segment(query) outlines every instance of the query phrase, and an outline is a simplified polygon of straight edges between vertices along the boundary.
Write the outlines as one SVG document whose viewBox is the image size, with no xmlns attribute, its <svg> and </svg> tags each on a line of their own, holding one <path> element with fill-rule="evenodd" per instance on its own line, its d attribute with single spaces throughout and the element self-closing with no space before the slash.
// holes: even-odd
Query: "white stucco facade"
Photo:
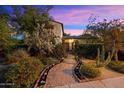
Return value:
<svg viewBox="0 0 124 93">
<path fill-rule="evenodd" d="M 55 38 L 57 44 L 60 43 L 62 43 L 63 33 L 63 24 L 56 21 L 52 21 L 52 25 L 54 26 L 52 30 L 56 36 L 56 40 Z"/>
</svg>

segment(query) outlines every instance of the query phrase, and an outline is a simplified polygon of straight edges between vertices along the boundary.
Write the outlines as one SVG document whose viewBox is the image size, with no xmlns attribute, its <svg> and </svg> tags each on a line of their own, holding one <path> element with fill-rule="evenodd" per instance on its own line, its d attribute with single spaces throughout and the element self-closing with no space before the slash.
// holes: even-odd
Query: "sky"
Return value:
<svg viewBox="0 0 124 93">
<path fill-rule="evenodd" d="M 106 18 L 107 19 L 109 20 L 114 19 L 123 19 L 124 17 L 124 5 L 54 5 L 52 9 L 50 10 L 49 15 L 53 17 L 55 21 L 59 21 L 59 22 L 63 23 L 64 27 L 64 32 L 68 34 L 75 35 L 81 35 L 84 31 L 85 30 L 88 23 L 88 18 L 89 20 L 90 16 L 95 16 L 97 17 L 97 21 L 100 21 Z M 4 6 L 7 10 L 9 13 L 11 10 L 9 6 Z"/>
<path fill-rule="evenodd" d="M 88 18 L 89 20 L 90 16 L 95 16 L 97 17 L 97 21 L 100 21 L 106 18 L 106 19 L 110 20 L 115 19 L 123 19 L 124 17 L 124 5 L 121 6 L 117 5 L 107 5 L 109 6 L 105 5 L 104 6 L 98 5 L 81 5 L 83 6 L 75 5 L 69 5 L 63 6 L 57 5 L 59 6 L 53 6 L 53 8 L 50 12 L 50 14 L 55 20 L 60 22 L 64 24 L 64 32 L 68 34 L 75 35 L 81 35 L 84 31 L 85 30 L 88 23 Z"/>
</svg>

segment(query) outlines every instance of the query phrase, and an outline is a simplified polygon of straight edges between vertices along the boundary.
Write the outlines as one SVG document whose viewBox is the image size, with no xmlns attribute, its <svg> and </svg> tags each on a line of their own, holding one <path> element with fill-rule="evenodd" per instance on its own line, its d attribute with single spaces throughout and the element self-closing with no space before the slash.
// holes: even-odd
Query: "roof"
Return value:
<svg viewBox="0 0 124 93">
<path fill-rule="evenodd" d="M 94 36 L 88 35 L 90 34 L 84 34 L 86 35 L 74 36 L 64 36 L 64 39 L 99 39 Z"/>
</svg>

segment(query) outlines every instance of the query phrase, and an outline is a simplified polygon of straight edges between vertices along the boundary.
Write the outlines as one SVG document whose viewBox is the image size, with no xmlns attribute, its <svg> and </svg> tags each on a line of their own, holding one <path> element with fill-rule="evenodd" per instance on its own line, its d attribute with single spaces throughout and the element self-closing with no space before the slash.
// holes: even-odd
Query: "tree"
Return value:
<svg viewBox="0 0 124 93">
<path fill-rule="evenodd" d="M 70 34 L 64 33 L 64 36 L 70 36 Z"/>
<path fill-rule="evenodd" d="M 7 23 L 7 16 L 3 14 L 0 13 L 0 51 L 3 51 L 7 49 L 15 43 L 12 41 L 10 28 L 9 27 Z"/>
<path fill-rule="evenodd" d="M 28 45 L 28 49 L 31 50 L 32 48 L 34 52 L 35 50 L 35 53 L 42 54 L 46 54 L 44 55 L 51 53 L 54 47 L 55 43 L 55 37 L 56 37 L 52 31 L 53 27 L 53 25 L 51 23 L 52 19 L 49 15 L 49 11 L 51 8 L 52 7 L 47 7 L 41 8 L 40 6 L 40 8 L 33 6 L 24 6 L 16 7 L 18 6 L 13 6 L 13 8 L 14 12 L 13 10 L 14 17 L 13 15 L 12 20 L 13 24 L 15 21 L 18 25 L 16 26 L 16 30 L 17 28 L 19 32 L 23 33 L 24 37 L 25 44 Z"/>
<path fill-rule="evenodd" d="M 92 22 L 89 24 L 88 24 L 87 28 L 87 32 L 92 34 L 93 35 L 98 37 L 103 41 L 104 45 L 108 47 L 110 44 L 111 46 L 115 45 L 115 47 L 114 58 L 117 63 L 118 59 L 118 53 L 120 46 L 120 38 L 119 40 L 120 36 L 119 37 L 120 33 L 120 28 L 123 27 L 123 21 L 119 19 L 116 19 L 109 21 L 105 19 L 101 22 Z"/>
<path fill-rule="evenodd" d="M 120 29 L 116 28 L 113 28 L 112 31 L 112 39 L 114 40 L 115 48 L 114 58 L 117 63 L 118 61 L 118 53 L 120 46 L 120 37 L 119 39 L 120 35 Z"/>
</svg>

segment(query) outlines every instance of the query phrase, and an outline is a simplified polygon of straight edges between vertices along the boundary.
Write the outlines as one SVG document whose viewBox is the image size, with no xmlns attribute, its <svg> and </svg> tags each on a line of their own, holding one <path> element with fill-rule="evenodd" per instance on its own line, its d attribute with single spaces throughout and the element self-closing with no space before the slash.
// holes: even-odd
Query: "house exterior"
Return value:
<svg viewBox="0 0 124 93">
<path fill-rule="evenodd" d="M 101 41 L 97 38 L 93 37 L 89 35 L 85 35 L 87 34 L 80 36 L 66 36 L 62 37 L 64 38 L 64 45 L 66 49 L 66 51 L 72 51 L 75 47 L 75 43 L 78 42 L 80 44 L 103 44 L 101 43 L 97 43 Z"/>
<path fill-rule="evenodd" d="M 56 41 L 56 44 L 62 43 L 64 30 L 63 25 L 62 23 L 55 21 L 50 22 L 52 23 L 53 27 L 52 32 L 53 30 L 53 32 L 56 36 L 55 43 Z"/>
<path fill-rule="evenodd" d="M 53 32 L 56 37 L 55 42 L 57 43 L 55 44 L 62 43 L 63 36 L 64 30 L 63 24 L 57 21 L 52 20 L 51 23 L 53 26 L 52 32 Z M 17 33 L 16 31 L 14 32 L 15 31 L 11 32 L 11 36 L 14 37 L 18 34 Z M 16 38 L 18 39 L 18 35 Z M 11 24 L 10 27 L 12 28 Z M 28 35 L 25 36 L 28 37 Z M 22 38 L 21 37 L 21 39 L 22 39 Z"/>
<path fill-rule="evenodd" d="M 102 46 L 103 42 L 99 39 L 97 38 L 87 34 L 80 36 L 66 36 L 62 37 L 64 38 L 64 43 L 67 51 L 70 51 L 74 49 L 75 47 L 75 42 L 78 42 L 80 44 L 101 44 Z M 124 31 L 121 31 L 120 36 L 120 44 L 121 42 L 120 50 L 124 50 L 124 38 L 123 40 L 124 36 Z M 109 42 L 109 38 L 108 41 L 105 42 L 108 44 L 107 48 L 108 46 L 108 51 L 113 45 L 111 44 L 113 44 L 110 40 Z"/>
</svg>

